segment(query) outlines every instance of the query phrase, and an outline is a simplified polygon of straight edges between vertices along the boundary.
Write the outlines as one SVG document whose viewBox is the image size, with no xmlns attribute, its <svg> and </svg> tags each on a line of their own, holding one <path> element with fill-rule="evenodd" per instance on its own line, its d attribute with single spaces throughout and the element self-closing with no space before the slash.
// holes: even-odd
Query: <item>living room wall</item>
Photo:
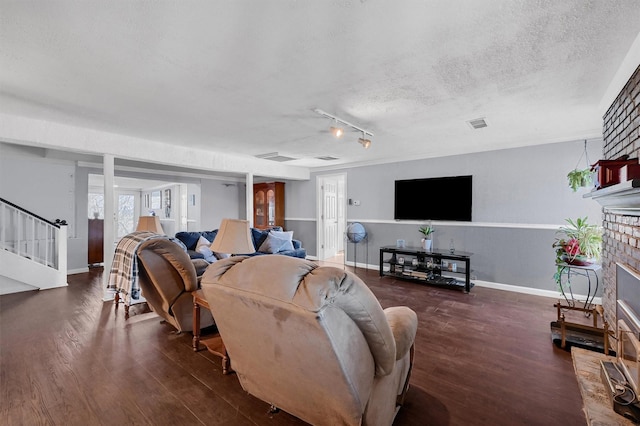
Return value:
<svg viewBox="0 0 640 426">
<path fill-rule="evenodd" d="M 68 232 L 68 269 L 70 274 L 87 270 L 87 245 L 88 227 L 87 214 L 88 192 L 88 173 L 102 173 L 101 169 L 86 167 L 79 167 L 75 161 L 67 160 L 58 156 L 51 157 L 46 149 L 4 143 L 0 143 L 0 196 L 47 219 L 64 219 L 69 223 Z M 214 179 L 203 179 L 172 177 L 173 181 L 178 183 L 197 184 L 201 186 L 202 209 L 200 219 L 202 229 L 217 229 L 222 217 L 241 217 L 245 216 L 244 183 Z M 143 179 L 166 180 L 168 176 L 128 171 L 118 171 L 119 176 Z"/>
<path fill-rule="evenodd" d="M 419 225 L 425 222 L 395 221 L 393 217 L 394 180 L 401 179 L 465 175 L 473 174 L 473 221 L 469 223 L 435 222 L 434 246 L 447 249 L 452 238 L 456 249 L 472 252 L 472 276 L 476 280 L 555 292 L 556 286 L 553 280 L 555 255 L 552 247 L 557 227 L 565 223 L 565 218 L 589 217 L 590 222 L 599 223 L 601 219 L 601 208 L 595 201 L 581 197 L 587 190 L 575 193 L 567 186 L 566 174 L 575 167 L 584 149 L 584 140 L 566 142 L 445 157 L 342 169 L 312 174 L 311 181 L 291 181 L 286 184 L 286 211 L 287 227 L 294 230 L 312 256 L 316 256 L 316 238 L 315 219 L 316 215 L 315 180 L 319 174 L 347 173 L 347 198 L 361 201 L 359 206 L 351 205 L 347 208 L 347 222 L 361 222 L 368 231 L 368 242 L 359 244 L 357 251 L 357 263 L 378 267 L 379 247 L 386 245 L 394 245 L 397 239 L 405 239 L 408 245 L 419 245 L 421 236 L 418 231 Z M 456 194 L 416 194 L 416 203 L 445 202 Z M 587 145 L 589 158 L 592 163 L 601 158 L 602 140 L 590 140 Z M 349 262 L 353 262 L 353 244 L 347 244 Z M 574 292 L 583 290 L 583 283 L 575 283 Z M 580 167 L 587 165 L 582 158 Z"/>
<path fill-rule="evenodd" d="M 554 254 L 551 245 L 555 238 L 555 229 L 564 223 L 564 219 L 588 216 L 593 223 L 601 221 L 601 211 L 597 202 L 582 197 L 583 192 L 573 193 L 566 184 L 566 173 L 575 167 L 583 149 L 583 140 L 537 146 L 352 168 L 336 169 L 313 173 L 309 181 L 287 181 L 285 224 L 302 241 L 310 256 L 316 256 L 316 176 L 344 172 L 347 176 L 347 198 L 361 200 L 361 206 L 347 206 L 347 221 L 364 223 L 369 235 L 368 242 L 358 247 L 358 263 L 377 267 L 380 246 L 394 244 L 400 237 L 412 246 L 419 243 L 418 222 L 398 222 L 393 219 L 393 182 L 398 179 L 472 174 L 474 178 L 473 223 L 435 223 L 434 246 L 447 248 L 451 238 L 457 249 L 473 252 L 472 263 L 474 280 L 553 291 L 556 287 L 552 279 Z M 45 217 L 65 219 L 74 224 L 69 243 L 69 267 L 71 271 L 86 267 L 86 221 L 74 219 L 86 217 L 86 180 L 89 169 L 76 167 L 73 161 L 47 158 L 46 150 L 0 143 L 0 195 Z M 244 183 L 204 179 L 202 183 L 202 229 L 216 229 L 223 217 L 245 217 Z M 602 154 L 602 141 L 595 140 L 588 143 L 589 158 L 593 164 Z M 416 202 L 446 202 L 448 194 L 416 194 Z M 353 244 L 347 244 L 349 262 L 353 260 Z M 60 180 L 73 174 L 73 183 Z M 19 179 L 25 169 L 30 175 Z M 580 291 L 580 285 L 576 284 L 573 289 Z"/>
<path fill-rule="evenodd" d="M 87 174 L 78 173 L 75 163 L 57 158 L 47 158 L 47 149 L 0 143 L 0 196 L 48 220 L 62 219 L 68 222 L 68 267 L 70 271 L 87 267 L 87 195 L 83 205 L 77 205 L 75 198 L 77 193 L 88 193 Z"/>
</svg>

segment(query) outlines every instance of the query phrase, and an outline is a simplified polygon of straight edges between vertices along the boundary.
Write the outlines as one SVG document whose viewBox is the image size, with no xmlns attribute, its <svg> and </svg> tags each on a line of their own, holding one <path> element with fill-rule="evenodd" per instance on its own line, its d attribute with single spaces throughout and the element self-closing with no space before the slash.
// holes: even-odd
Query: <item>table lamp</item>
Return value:
<svg viewBox="0 0 640 426">
<path fill-rule="evenodd" d="M 153 232 L 159 234 L 164 234 L 164 232 L 161 225 L 160 220 L 158 216 L 140 216 L 136 229 L 136 231 L 144 231 Z"/>
<path fill-rule="evenodd" d="M 255 249 L 253 244 L 248 221 L 235 219 L 223 219 L 220 226 L 217 234 L 210 248 L 213 252 L 219 253 L 236 254 L 247 254 L 254 253 Z"/>
</svg>

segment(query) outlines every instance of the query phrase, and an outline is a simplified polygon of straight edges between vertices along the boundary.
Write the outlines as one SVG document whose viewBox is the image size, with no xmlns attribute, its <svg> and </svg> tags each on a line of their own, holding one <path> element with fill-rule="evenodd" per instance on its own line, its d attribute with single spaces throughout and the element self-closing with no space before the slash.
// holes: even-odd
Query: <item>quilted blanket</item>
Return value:
<svg viewBox="0 0 640 426">
<path fill-rule="evenodd" d="M 125 236 L 119 241 L 116 247 L 113 261 L 109 276 L 107 289 L 117 292 L 124 296 L 124 303 L 128 305 L 143 302 L 138 280 L 138 273 L 137 252 L 138 248 L 141 243 L 150 239 L 159 238 L 169 239 L 175 241 L 177 239 L 146 231 L 136 231 Z M 183 245 L 180 241 L 178 244 Z"/>
</svg>

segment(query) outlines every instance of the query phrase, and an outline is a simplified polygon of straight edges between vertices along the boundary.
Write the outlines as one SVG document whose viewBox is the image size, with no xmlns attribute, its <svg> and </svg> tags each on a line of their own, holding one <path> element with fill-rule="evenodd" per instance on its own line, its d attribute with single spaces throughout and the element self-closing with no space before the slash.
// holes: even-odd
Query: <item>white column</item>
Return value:
<svg viewBox="0 0 640 426">
<path fill-rule="evenodd" d="M 109 279 L 109 273 L 114 259 L 115 223 L 116 219 L 115 212 L 114 183 L 114 156 L 106 153 L 103 158 L 104 192 L 104 230 L 103 241 L 104 263 L 103 281 L 105 292 L 104 300 L 112 300 L 115 296 L 113 292 L 105 290 Z"/>
<path fill-rule="evenodd" d="M 249 222 L 249 226 L 253 228 L 253 213 L 254 209 L 253 200 L 253 173 L 247 173 L 246 176 L 246 217 Z"/>
<path fill-rule="evenodd" d="M 60 228 L 58 230 L 58 251 L 59 255 L 58 262 L 58 281 L 56 282 L 56 286 L 64 286 L 68 285 L 67 282 L 67 252 L 68 234 L 67 225 L 60 225 Z"/>
</svg>

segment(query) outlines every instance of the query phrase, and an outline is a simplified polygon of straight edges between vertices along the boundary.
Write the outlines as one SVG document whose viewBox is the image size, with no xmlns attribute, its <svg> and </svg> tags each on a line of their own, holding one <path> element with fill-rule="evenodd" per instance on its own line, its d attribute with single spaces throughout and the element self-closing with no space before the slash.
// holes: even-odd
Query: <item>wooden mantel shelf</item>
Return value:
<svg viewBox="0 0 640 426">
<path fill-rule="evenodd" d="M 634 179 L 597 190 L 595 190 L 583 195 L 583 198 L 591 198 L 596 201 L 608 211 L 625 215 L 636 216 L 640 216 L 640 179 Z"/>
</svg>

